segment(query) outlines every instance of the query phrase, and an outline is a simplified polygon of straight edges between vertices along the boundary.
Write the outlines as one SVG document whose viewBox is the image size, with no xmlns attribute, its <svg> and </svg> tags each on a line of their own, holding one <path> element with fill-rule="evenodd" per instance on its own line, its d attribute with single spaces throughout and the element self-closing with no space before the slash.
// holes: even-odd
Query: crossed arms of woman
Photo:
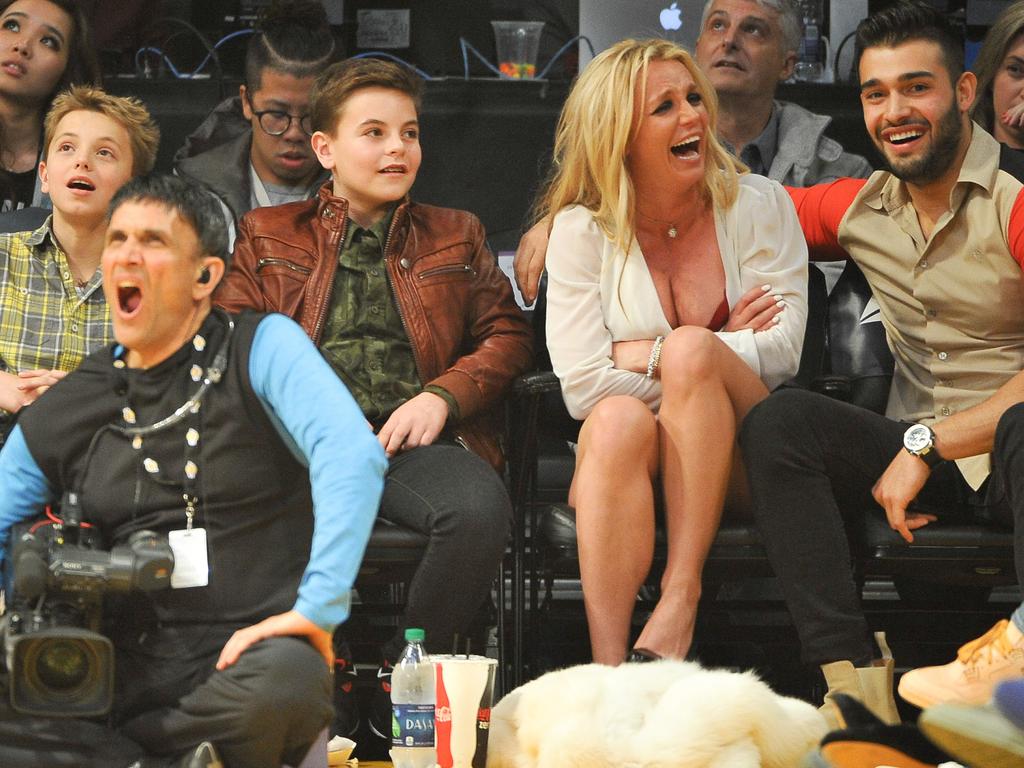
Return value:
<svg viewBox="0 0 1024 768">
<path fill-rule="evenodd" d="M 587 210 L 577 207 L 564 210 L 555 217 L 547 251 L 547 340 L 555 373 L 560 379 L 567 407 L 574 418 L 585 418 L 601 399 L 614 395 L 628 395 L 639 398 L 655 410 L 660 405 L 661 383 L 648 377 L 625 359 L 621 342 L 640 341 L 650 344 L 656 336 L 671 332 L 638 249 L 627 256 L 615 251 Z M 759 177 L 742 185 L 738 202 L 722 214 L 719 232 L 731 321 L 715 335 L 732 349 L 772 389 L 795 374 L 798 367 L 806 321 L 807 251 L 791 200 L 782 187 Z M 780 295 L 786 308 L 765 326 L 762 303 L 741 300 L 770 284 L 770 296 Z"/>
</svg>

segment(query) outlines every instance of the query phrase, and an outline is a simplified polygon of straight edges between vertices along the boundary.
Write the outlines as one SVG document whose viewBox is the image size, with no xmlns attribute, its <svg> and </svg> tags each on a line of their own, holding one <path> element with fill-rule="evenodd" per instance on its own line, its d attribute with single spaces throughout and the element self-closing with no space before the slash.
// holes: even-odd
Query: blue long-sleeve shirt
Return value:
<svg viewBox="0 0 1024 768">
<path fill-rule="evenodd" d="M 314 529 L 309 562 L 302 577 L 294 610 L 328 632 L 349 617 L 350 594 L 377 512 L 388 462 L 378 441 L 371 431 L 355 401 L 298 325 L 282 315 L 269 315 L 261 320 L 255 332 L 249 359 L 249 377 L 255 393 L 286 444 L 309 470 L 314 508 Z M 0 453 L 0 566 L 12 525 L 40 514 L 44 506 L 55 498 L 54 490 L 33 458 L 20 427 L 15 427 Z"/>
</svg>

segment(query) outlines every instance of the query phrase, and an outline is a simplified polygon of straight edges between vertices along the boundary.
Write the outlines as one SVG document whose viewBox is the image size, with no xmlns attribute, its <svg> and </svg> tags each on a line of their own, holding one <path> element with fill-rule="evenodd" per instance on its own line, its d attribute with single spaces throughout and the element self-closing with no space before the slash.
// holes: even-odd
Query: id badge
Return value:
<svg viewBox="0 0 1024 768">
<path fill-rule="evenodd" d="M 168 535 L 168 541 L 174 556 L 174 565 L 171 577 L 171 587 L 175 589 L 207 586 L 209 582 L 209 569 L 207 551 L 207 536 L 204 528 L 193 528 L 189 530 L 171 530 Z"/>
</svg>

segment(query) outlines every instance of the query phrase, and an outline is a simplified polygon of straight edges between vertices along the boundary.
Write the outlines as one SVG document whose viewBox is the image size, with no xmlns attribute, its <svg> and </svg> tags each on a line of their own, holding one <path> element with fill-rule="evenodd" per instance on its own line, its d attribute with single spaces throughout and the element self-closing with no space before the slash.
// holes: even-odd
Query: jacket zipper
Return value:
<svg viewBox="0 0 1024 768">
<path fill-rule="evenodd" d="M 409 340 L 414 359 L 414 363 L 422 386 L 425 378 L 414 338 L 410 333 L 403 311 L 397 289 L 393 282 L 389 280 L 392 294 L 401 323 L 406 336 Z M 385 264 L 387 264 L 389 257 L 388 249 L 398 221 L 400 209 L 405 206 L 400 206 L 393 217 L 392 221 L 385 239 L 383 250 Z M 399 269 L 404 269 L 400 261 L 396 266 L 396 276 Z"/>
<path fill-rule="evenodd" d="M 337 269 L 337 265 L 340 258 L 340 252 L 343 245 L 348 224 L 348 218 L 346 214 L 343 222 L 340 234 L 338 238 L 335 254 L 334 265 L 331 277 L 331 282 L 323 301 L 321 305 L 320 311 L 315 323 L 311 337 L 315 345 L 319 348 L 323 324 L 325 320 L 333 289 L 334 275 Z M 326 209 L 331 210 L 333 215 L 333 209 Z"/>
<path fill-rule="evenodd" d="M 426 380 L 420 360 L 415 340 L 411 334 L 404 315 L 396 286 L 392 280 L 391 290 L 402 326 L 406 336 L 409 340 L 417 373 L 422 384 Z M 389 258 L 388 251 L 392 235 L 396 227 L 399 212 L 404 207 L 404 203 L 396 212 L 386 237 L 384 245 L 385 266 Z M 467 441 L 453 426 L 454 441 L 463 448 L 473 454 L 473 452 Z M 470 265 L 459 265 L 455 268 L 459 271 L 467 271 L 475 273 Z M 448 266 L 429 271 L 425 274 L 437 273 L 435 272 L 453 270 L 452 266 Z M 396 273 L 401 269 L 407 269 L 412 267 L 405 267 L 399 262 L 396 266 Z"/>
<path fill-rule="evenodd" d="M 310 268 L 302 267 L 284 259 L 274 258 L 260 258 L 257 265 L 257 271 L 266 266 L 282 266 L 301 274 L 308 275 L 313 271 Z"/>
<path fill-rule="evenodd" d="M 464 273 L 475 276 L 475 272 L 471 266 L 467 264 L 460 264 L 458 265 L 450 265 L 438 267 L 422 272 L 417 278 L 422 280 L 428 277 L 448 273 Z"/>
</svg>

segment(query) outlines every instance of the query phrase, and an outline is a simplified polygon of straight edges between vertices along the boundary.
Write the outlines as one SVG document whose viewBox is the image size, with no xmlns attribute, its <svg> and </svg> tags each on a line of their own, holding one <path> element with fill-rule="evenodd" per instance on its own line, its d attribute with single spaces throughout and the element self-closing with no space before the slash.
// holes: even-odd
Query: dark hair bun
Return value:
<svg viewBox="0 0 1024 768">
<path fill-rule="evenodd" d="M 276 28 L 287 26 L 296 26 L 311 29 L 326 28 L 329 24 L 324 6 L 319 2 L 308 0 L 275 0 L 260 13 L 259 27 L 262 32 L 273 34 Z"/>
</svg>

